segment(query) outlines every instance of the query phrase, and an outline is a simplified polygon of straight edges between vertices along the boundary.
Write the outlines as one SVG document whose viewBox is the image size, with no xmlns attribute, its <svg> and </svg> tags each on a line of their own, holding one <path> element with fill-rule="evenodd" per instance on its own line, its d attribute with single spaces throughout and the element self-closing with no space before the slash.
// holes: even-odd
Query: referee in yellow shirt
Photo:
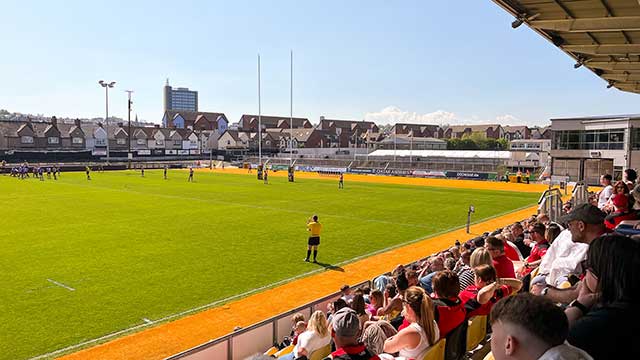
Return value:
<svg viewBox="0 0 640 360">
<path fill-rule="evenodd" d="M 309 262 L 310 255 L 313 249 L 313 262 L 317 264 L 317 248 L 320 243 L 320 236 L 322 225 L 318 221 L 318 217 L 319 216 L 315 215 L 307 221 L 307 229 L 310 233 L 308 240 L 308 246 L 307 255 L 304 261 Z"/>
</svg>

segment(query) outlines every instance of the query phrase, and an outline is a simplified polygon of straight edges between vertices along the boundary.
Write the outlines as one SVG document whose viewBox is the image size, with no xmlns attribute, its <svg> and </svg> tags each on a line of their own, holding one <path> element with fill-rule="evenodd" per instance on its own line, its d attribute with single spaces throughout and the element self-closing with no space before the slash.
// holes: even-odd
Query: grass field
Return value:
<svg viewBox="0 0 640 360">
<path fill-rule="evenodd" d="M 64 173 L 58 181 L 20 180 L 0 175 L 0 227 L 2 231 L 0 250 L 0 272 L 4 281 L 0 290 L 0 359 L 25 359 L 143 323 L 145 319 L 155 320 L 284 279 L 318 269 L 321 265 L 304 263 L 307 232 L 304 224 L 311 214 L 318 214 L 324 227 L 318 260 L 325 264 L 337 264 L 361 255 L 463 225 L 468 204 L 476 205 L 475 221 L 535 203 L 538 194 L 348 182 L 343 190 L 337 190 L 337 180 L 300 179 L 295 183 L 287 183 L 285 178 L 273 177 L 267 186 L 250 176 L 213 173 L 196 173 L 196 183 L 186 183 L 187 172 L 170 170 L 169 180 L 162 180 L 162 171 L 147 171 L 144 179 L 136 172 L 92 173 L 93 181 L 87 181 L 83 173 Z"/>
</svg>

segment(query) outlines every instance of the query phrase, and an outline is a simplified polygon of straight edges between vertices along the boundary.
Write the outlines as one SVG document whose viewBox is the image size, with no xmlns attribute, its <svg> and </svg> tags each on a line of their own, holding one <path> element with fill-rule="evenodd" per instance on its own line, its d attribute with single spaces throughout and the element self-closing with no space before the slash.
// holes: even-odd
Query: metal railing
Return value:
<svg viewBox="0 0 640 360">
<path fill-rule="evenodd" d="M 576 184 L 572 192 L 572 204 L 574 208 L 579 205 L 586 203 L 590 200 L 589 199 L 588 184 L 587 186 L 583 181 L 576 183 Z"/>
<path fill-rule="evenodd" d="M 336 292 L 319 299 L 265 320 L 216 339 L 207 342 L 169 357 L 164 360 L 191 359 L 225 359 L 230 360 L 243 359 L 257 353 L 262 353 L 267 349 L 279 342 L 286 336 L 290 335 L 291 327 L 290 319 L 293 314 L 300 312 L 307 318 L 316 310 L 326 311 L 327 305 L 341 296 L 341 292 Z M 371 286 L 371 281 L 368 280 L 352 286 L 357 288 L 367 285 Z"/>
<path fill-rule="evenodd" d="M 547 190 L 543 193 L 539 199 L 538 204 L 538 212 L 543 213 L 548 215 L 551 221 L 556 222 L 562 215 L 562 208 L 563 204 L 561 191 L 557 188 L 552 188 Z"/>
</svg>

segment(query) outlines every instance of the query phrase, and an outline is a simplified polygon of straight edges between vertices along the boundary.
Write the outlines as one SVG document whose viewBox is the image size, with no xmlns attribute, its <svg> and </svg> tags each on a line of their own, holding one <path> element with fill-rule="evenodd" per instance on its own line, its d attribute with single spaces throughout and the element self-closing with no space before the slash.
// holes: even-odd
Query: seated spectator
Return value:
<svg viewBox="0 0 640 360">
<path fill-rule="evenodd" d="M 359 292 L 356 292 L 355 296 L 354 296 L 351 308 L 356 312 L 360 321 L 361 327 L 361 332 L 365 322 L 370 321 L 370 314 L 366 310 L 364 299 L 363 295 Z"/>
<path fill-rule="evenodd" d="M 344 299 L 340 298 L 339 298 L 333 302 L 328 304 L 327 306 L 328 310 L 327 312 L 328 316 L 328 321 L 331 322 L 333 314 L 345 307 L 348 307 L 348 305 Z"/>
<path fill-rule="evenodd" d="M 307 328 L 307 324 L 303 321 L 299 321 L 295 326 L 293 334 L 293 338 L 291 342 L 291 344 L 296 345 L 298 340 L 299 335 L 303 333 Z"/>
<path fill-rule="evenodd" d="M 362 337 L 362 341 L 367 349 L 371 355 L 378 355 L 384 352 L 384 343 L 388 337 L 387 336 L 381 326 L 376 322 L 375 322 L 365 328 Z"/>
<path fill-rule="evenodd" d="M 635 187 L 636 183 L 637 176 L 637 172 L 633 169 L 625 169 L 623 173 L 623 180 L 622 180 L 627 186 L 630 191 Z"/>
<path fill-rule="evenodd" d="M 458 275 L 461 286 L 462 286 L 462 283 L 460 277 L 462 274 L 471 269 L 470 266 L 471 251 L 467 250 L 466 250 L 462 252 L 460 260 L 457 262 L 455 267 L 453 271 Z"/>
<path fill-rule="evenodd" d="M 279 358 L 283 360 L 291 360 L 296 359 L 302 356 L 308 356 L 316 350 L 321 348 L 329 344 L 331 340 L 329 333 L 327 320 L 323 312 L 318 310 L 313 313 L 310 318 L 307 326 L 307 330 L 299 335 L 297 343 L 292 352 Z"/>
<path fill-rule="evenodd" d="M 439 256 L 435 256 L 431 262 L 429 267 L 424 269 L 419 276 L 419 285 L 429 294 L 433 293 L 432 284 L 432 279 L 436 272 L 441 271 L 445 269 L 444 264 L 444 259 Z"/>
<path fill-rule="evenodd" d="M 520 252 L 523 257 L 528 257 L 530 253 L 531 248 L 524 243 L 524 228 L 520 222 L 515 222 L 511 227 L 511 233 L 513 237 L 513 240 L 509 239 L 514 243 Z"/>
<path fill-rule="evenodd" d="M 605 219 L 605 226 L 609 229 L 613 230 L 619 223 L 625 220 L 636 220 L 636 213 L 630 211 L 629 202 L 629 196 L 624 194 L 617 194 L 612 197 L 613 210 Z M 621 185 L 616 185 L 616 187 L 627 187 L 623 184 L 619 184 Z"/>
<path fill-rule="evenodd" d="M 510 260 L 515 261 L 521 261 L 522 259 L 521 255 L 518 248 L 512 242 L 508 240 L 508 237 L 502 234 L 499 234 L 494 237 L 502 241 L 503 241 L 505 254 Z"/>
<path fill-rule="evenodd" d="M 418 273 L 414 270 L 410 270 L 406 272 L 406 277 L 408 281 L 409 286 L 417 286 L 419 282 L 418 275 Z"/>
<path fill-rule="evenodd" d="M 459 291 L 463 290 L 469 286 L 475 284 L 475 274 L 473 268 L 481 265 L 485 265 L 493 266 L 493 261 L 488 251 L 484 248 L 477 248 L 472 252 L 470 259 L 469 268 L 462 271 L 458 274 L 460 285 Z"/>
<path fill-rule="evenodd" d="M 384 304 L 384 298 L 383 293 L 379 290 L 375 289 L 377 290 L 372 291 L 370 295 L 370 303 L 366 305 L 367 310 L 371 315 L 373 317 L 378 315 L 377 313 L 379 308 L 381 308 Z"/>
<path fill-rule="evenodd" d="M 458 296 L 459 290 L 459 283 L 458 276 L 450 270 L 446 270 L 437 273 L 433 279 L 433 285 L 435 298 L 433 302 L 435 306 L 434 316 L 438 325 L 440 336 L 444 338 L 454 329 L 464 321 L 465 321 L 466 313 L 464 306 L 461 300 Z"/>
<path fill-rule="evenodd" d="M 369 304 L 370 300 L 370 297 L 371 289 L 369 286 L 365 286 L 361 289 L 365 302 L 365 303 Z"/>
<path fill-rule="evenodd" d="M 539 266 L 550 245 L 545 236 L 546 231 L 546 227 L 540 223 L 535 223 L 531 228 L 531 238 L 535 243 L 535 244 L 529 256 L 525 261 L 521 273 L 522 276 L 529 274 L 532 270 Z"/>
<path fill-rule="evenodd" d="M 351 308 L 343 308 L 334 314 L 334 318 L 332 322 L 332 327 L 331 336 L 335 344 L 336 350 L 329 355 L 326 359 L 355 360 L 379 360 L 380 358 L 376 355 L 371 354 L 364 344 L 358 341 L 358 332 L 360 328 L 360 323 L 357 315 Z"/>
<path fill-rule="evenodd" d="M 504 252 L 505 244 L 500 240 L 494 237 L 488 237 L 486 240 L 486 248 L 489 252 L 491 256 L 493 261 L 493 265 L 496 270 L 498 277 L 503 278 L 515 278 L 515 272 L 514 268 L 513 263 L 510 259 L 506 257 Z"/>
<path fill-rule="evenodd" d="M 452 255 L 453 257 L 456 261 L 460 259 L 461 254 L 459 248 L 456 246 L 449 248 L 449 251 Z"/>
<path fill-rule="evenodd" d="M 509 296 L 512 292 L 519 291 L 522 286 L 522 281 L 512 278 L 496 278 L 496 270 L 491 266 L 487 264 L 474 267 L 475 279 L 475 284 L 469 286 L 459 294 L 459 296 L 466 310 L 466 317 L 469 318 L 479 315 L 489 315 L 492 307 L 496 302 L 502 298 Z"/>
<path fill-rule="evenodd" d="M 446 270 L 451 270 L 452 272 L 456 265 L 456 259 L 452 258 L 447 258 L 444 263 L 444 266 Z"/>
<path fill-rule="evenodd" d="M 567 318 L 559 307 L 549 300 L 524 293 L 503 299 L 494 306 L 491 312 L 490 320 L 492 328 L 491 349 L 493 357 L 497 360 L 517 359 L 560 360 L 589 360 L 593 359 L 587 353 L 566 343 L 568 328 Z"/>
<path fill-rule="evenodd" d="M 374 288 L 380 291 L 385 291 L 387 284 L 391 283 L 392 281 L 391 277 L 388 276 L 384 274 L 379 276 L 374 279 L 373 284 Z"/>
<path fill-rule="evenodd" d="M 385 341 L 384 348 L 385 353 L 390 354 L 398 353 L 402 357 L 417 359 L 422 359 L 427 351 L 440 337 L 439 330 L 434 318 L 433 307 L 432 301 L 422 288 L 418 287 L 412 287 L 407 289 L 405 298 L 403 302 L 404 311 L 410 324 L 408 327 L 398 332 L 398 334 L 389 338 Z M 383 359 L 394 358 L 383 355 Z"/>
<path fill-rule="evenodd" d="M 378 309 L 378 318 L 391 322 L 396 328 L 399 327 L 402 322 L 402 318 L 400 315 L 403 309 L 403 301 L 405 292 L 408 287 L 408 281 L 403 271 L 395 279 L 396 288 L 398 292 L 393 297 L 391 291 L 385 293 L 385 303 L 383 307 Z"/>
<path fill-rule="evenodd" d="M 555 240 L 560 233 L 561 233 L 562 229 L 558 224 L 554 223 L 551 223 L 547 225 L 547 226 L 545 234 L 545 238 L 550 245 L 552 245 L 554 240 Z"/>
<path fill-rule="evenodd" d="M 565 311 L 569 321 L 570 328 L 568 342 L 591 354 L 594 359 L 640 359 L 640 311 L 638 307 L 640 300 L 640 242 L 617 234 L 601 236 L 591 243 L 588 251 L 587 270 L 579 296 Z"/>
<path fill-rule="evenodd" d="M 340 289 L 341 294 L 341 298 L 349 305 L 350 305 L 352 301 L 354 294 L 353 296 L 352 290 L 349 285 L 345 284 Z"/>
</svg>

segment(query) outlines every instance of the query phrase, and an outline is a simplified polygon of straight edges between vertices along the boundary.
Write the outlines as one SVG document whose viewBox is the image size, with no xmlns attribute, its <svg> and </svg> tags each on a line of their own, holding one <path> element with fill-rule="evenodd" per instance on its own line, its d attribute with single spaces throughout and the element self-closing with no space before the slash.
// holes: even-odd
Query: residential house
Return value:
<svg viewBox="0 0 640 360">
<path fill-rule="evenodd" d="M 218 140 L 218 149 L 221 150 L 244 149 L 248 149 L 249 145 L 249 137 L 247 133 L 241 132 L 234 130 L 228 130 L 220 136 Z"/>
<path fill-rule="evenodd" d="M 379 132 L 379 128 L 375 123 L 368 121 L 342 120 L 332 119 L 328 119 L 321 115 L 317 129 L 329 131 L 338 137 L 338 147 L 348 147 L 355 146 L 356 143 L 359 143 L 360 134 L 373 133 Z"/>
<path fill-rule="evenodd" d="M 473 134 L 481 134 L 487 138 L 494 139 L 499 139 L 504 137 L 504 131 L 501 125 L 497 124 L 490 124 L 486 125 L 454 125 L 450 126 L 443 132 L 444 138 L 462 138 L 466 136 L 470 136 Z"/>
<path fill-rule="evenodd" d="M 258 132 L 258 123 L 260 123 L 263 129 L 284 129 L 291 128 L 291 124 L 293 124 L 293 128 L 313 128 L 313 126 L 307 118 L 292 118 L 285 116 L 280 117 L 278 116 L 268 116 L 262 115 L 259 119 L 258 115 L 243 114 L 240 119 L 238 125 L 239 131 L 252 132 Z"/>
<path fill-rule="evenodd" d="M 391 129 L 391 134 L 405 135 L 409 135 L 417 137 L 430 138 L 439 138 L 443 137 L 443 130 L 438 125 L 420 124 L 396 123 Z"/>
<path fill-rule="evenodd" d="M 529 139 L 531 138 L 531 130 L 526 126 L 503 126 L 504 134 L 504 138 L 508 140 Z"/>
<path fill-rule="evenodd" d="M 212 131 L 217 130 L 220 134 L 227 130 L 229 122 L 224 113 L 208 112 L 199 112 L 179 110 L 166 110 L 162 119 L 162 123 L 165 128 L 170 128 L 187 129 L 187 128 Z"/>
</svg>

